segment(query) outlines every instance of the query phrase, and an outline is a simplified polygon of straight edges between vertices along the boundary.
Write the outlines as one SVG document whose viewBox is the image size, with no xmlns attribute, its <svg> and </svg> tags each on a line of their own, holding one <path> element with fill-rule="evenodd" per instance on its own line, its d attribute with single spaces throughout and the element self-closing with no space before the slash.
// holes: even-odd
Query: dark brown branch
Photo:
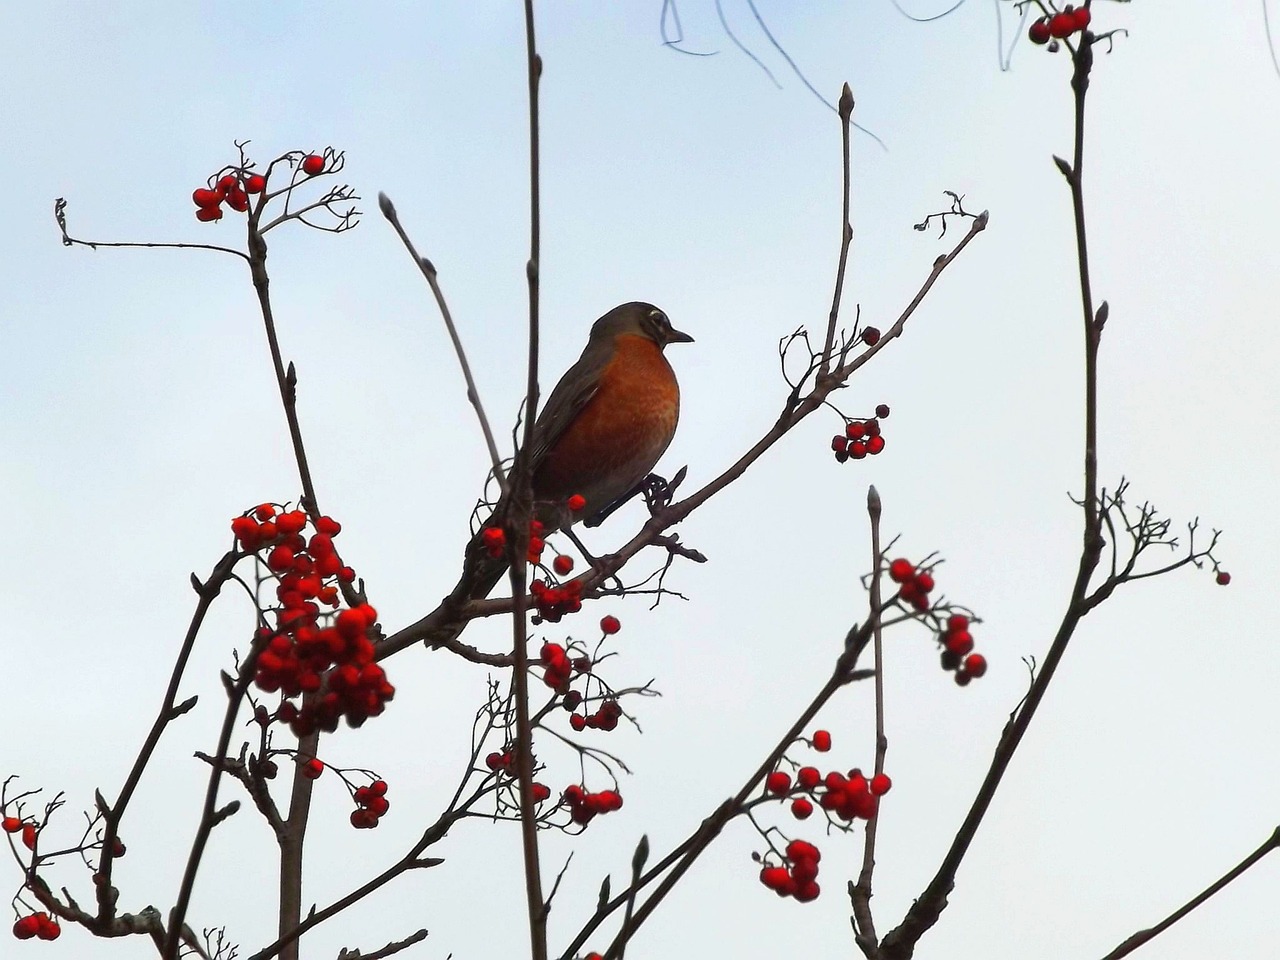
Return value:
<svg viewBox="0 0 1280 960">
<path fill-rule="evenodd" d="M 113 919 L 115 903 L 111 893 L 111 876 L 118 828 L 133 795 L 167 725 L 194 705 L 194 697 L 175 707 L 178 690 L 197 636 L 209 609 L 241 556 L 232 550 L 221 558 L 205 583 L 199 585 L 193 574 L 192 581 L 200 598 L 180 647 L 160 709 L 114 804 L 108 805 L 99 793 L 98 807 L 103 817 L 103 837 L 97 872 L 101 878 L 97 888 L 97 924 L 107 924 Z"/>
<path fill-rule="evenodd" d="M 1266 841 L 1231 870 L 1183 906 L 1155 926 L 1139 931 L 1128 938 L 1101 960 L 1120 960 L 1170 927 L 1223 889 L 1274 850 L 1280 847 L 1280 827 L 1277 827 Z"/>
<path fill-rule="evenodd" d="M 946 907 L 959 868 L 1064 655 L 1075 630 L 1090 609 L 1087 594 L 1090 580 L 1100 559 L 1103 545 L 1099 515 L 1096 448 L 1097 426 L 1097 353 L 1100 339 L 1092 307 L 1093 298 L 1087 260 L 1082 179 L 1084 128 L 1084 100 L 1093 59 L 1087 38 L 1074 53 L 1075 133 L 1074 169 L 1065 173 L 1072 193 L 1085 329 L 1085 409 L 1086 437 L 1084 457 L 1085 478 L 1083 544 L 1071 598 L 1040 671 L 1017 715 L 1003 730 L 988 771 L 967 814 L 933 878 L 913 904 L 900 924 L 885 936 L 880 949 L 881 960 L 908 960 L 921 936 L 935 924 Z"/>
<path fill-rule="evenodd" d="M 839 104 L 842 139 L 842 216 L 841 229 L 842 235 L 835 286 L 819 373 L 824 376 L 829 370 L 838 321 L 849 251 L 853 235 L 850 213 L 851 170 L 850 155 L 850 123 L 855 101 L 848 83 L 843 86 Z"/>
<path fill-rule="evenodd" d="M 874 774 L 883 773 L 887 744 L 884 719 L 883 659 L 881 609 L 881 576 L 883 561 L 880 539 L 881 500 L 875 486 L 870 486 L 867 502 L 872 544 L 872 572 L 870 580 L 870 615 L 873 631 L 875 726 L 875 751 Z M 855 941 L 868 960 L 874 960 L 879 949 L 871 905 L 876 838 L 879 810 L 865 826 L 863 860 L 857 883 L 850 885 L 850 896 L 854 919 Z"/>
</svg>

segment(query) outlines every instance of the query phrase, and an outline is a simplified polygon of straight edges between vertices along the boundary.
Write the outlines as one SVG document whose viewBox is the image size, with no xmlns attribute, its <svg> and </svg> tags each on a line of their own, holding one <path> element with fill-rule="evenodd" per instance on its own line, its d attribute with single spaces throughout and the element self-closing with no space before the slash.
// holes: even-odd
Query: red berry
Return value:
<svg viewBox="0 0 1280 960">
<path fill-rule="evenodd" d="M 237 212 L 243 212 L 247 211 L 249 203 L 246 193 L 238 187 L 234 187 L 227 191 L 226 201 L 227 205 Z"/>
<path fill-rule="evenodd" d="M 236 175 L 228 174 L 223 176 L 218 180 L 217 187 L 217 191 L 224 196 L 232 189 L 238 189 L 239 184 Z"/>
<path fill-rule="evenodd" d="M 820 729 L 814 732 L 811 739 L 813 748 L 819 752 L 826 752 L 831 749 L 832 741 L 831 735 L 828 730 Z"/>
<path fill-rule="evenodd" d="M 620 621 L 615 617 L 611 615 L 607 615 L 600 620 L 600 628 L 604 634 L 609 635 L 616 634 L 621 629 Z"/>
<path fill-rule="evenodd" d="M 861 333 L 861 338 L 866 345 L 873 346 L 879 341 L 881 334 L 877 327 L 865 327 Z"/>
<path fill-rule="evenodd" d="M 21 839 L 24 846 L 31 850 L 35 849 L 37 834 L 37 829 L 34 823 L 28 822 L 23 824 L 21 832 Z"/>
<path fill-rule="evenodd" d="M 869 454 L 876 455 L 883 451 L 886 442 L 882 436 L 877 435 L 871 438 L 867 444 L 867 450 Z"/>
<path fill-rule="evenodd" d="M 21 820 L 16 817 L 9 816 L 4 818 L 0 823 L 0 829 L 9 834 L 17 833 L 21 830 L 23 825 Z"/>
<path fill-rule="evenodd" d="M 889 567 L 889 574 L 891 579 L 897 583 L 904 584 L 910 581 L 914 574 L 915 568 L 913 564 L 904 558 L 900 558 L 892 561 Z"/>
<path fill-rule="evenodd" d="M 875 411 L 876 417 L 883 419 L 888 417 L 890 414 L 890 407 L 886 404 L 881 403 L 876 406 Z"/>
<path fill-rule="evenodd" d="M 323 772 L 325 764 L 317 758 L 311 758 L 302 766 L 302 775 L 308 779 L 317 779 Z"/>
<path fill-rule="evenodd" d="M 974 653 L 965 659 L 963 668 L 966 673 L 975 678 L 983 676 L 987 669 L 987 661 L 983 655 Z"/>
<path fill-rule="evenodd" d="M 853 459 L 863 459 L 867 454 L 867 444 L 861 441 L 855 441 L 849 445 L 848 452 Z"/>
<path fill-rule="evenodd" d="M 1051 36 L 1050 28 L 1048 23 L 1045 19 L 1041 19 L 1034 22 L 1030 27 L 1027 35 L 1033 44 L 1042 45 L 1048 42 Z"/>
<path fill-rule="evenodd" d="M 820 850 L 813 844 L 800 839 L 791 841 L 785 849 L 786 858 L 793 862 L 803 859 L 810 860 L 816 863 L 821 860 Z"/>
<path fill-rule="evenodd" d="M 1076 30 L 1083 30 L 1088 27 L 1091 21 L 1091 14 L 1090 10 L 1084 7 L 1079 7 L 1072 14 L 1074 18 Z"/>
<path fill-rule="evenodd" d="M 556 557 L 553 563 L 553 567 L 556 573 L 562 576 L 570 573 L 574 566 L 574 560 L 570 557 L 565 555 L 561 555 Z"/>
<path fill-rule="evenodd" d="M 220 206 L 215 206 L 211 207 L 200 207 L 196 212 L 197 219 L 202 222 L 213 222 L 221 219 L 223 215 L 222 210 Z"/>
<path fill-rule="evenodd" d="M 948 618 L 947 625 L 948 632 L 956 632 L 964 630 L 968 628 L 970 622 L 968 617 L 958 614 L 953 614 Z"/>
<path fill-rule="evenodd" d="M 1076 29 L 1075 15 L 1063 12 L 1056 14 L 1049 19 L 1048 30 L 1052 37 L 1062 39 L 1071 35 Z"/>
<path fill-rule="evenodd" d="M 785 867 L 776 866 L 762 868 L 760 875 L 760 880 L 766 887 L 780 892 L 792 882 L 790 875 Z"/>
<path fill-rule="evenodd" d="M 221 202 L 222 198 L 217 191 L 204 188 L 198 188 L 193 192 L 192 197 L 194 203 L 199 207 L 205 208 L 218 206 Z"/>
<path fill-rule="evenodd" d="M 301 168 L 303 172 L 309 176 L 316 176 L 324 170 L 325 162 L 323 156 L 313 154 L 304 157 L 301 163 Z"/>
<path fill-rule="evenodd" d="M 802 820 L 806 819 L 812 814 L 814 809 L 812 803 L 806 798 L 800 797 L 793 800 L 790 808 L 793 815 L 796 819 Z"/>
<path fill-rule="evenodd" d="M 573 730 L 580 733 L 586 726 L 587 719 L 581 714 L 573 713 L 570 717 L 570 725 Z"/>
<path fill-rule="evenodd" d="M 12 930 L 15 938 L 23 940 L 34 938 L 41 926 L 39 917 L 42 915 L 32 914 L 19 918 L 14 924 Z"/>
<path fill-rule="evenodd" d="M 970 634 L 966 631 L 958 631 L 947 634 L 944 643 L 945 649 L 957 656 L 962 657 L 971 652 L 974 647 L 974 642 Z"/>
<path fill-rule="evenodd" d="M 810 902 L 816 899 L 820 894 L 820 886 L 814 881 L 811 880 L 803 884 L 799 885 L 794 894 L 794 898 L 800 902 Z"/>
<path fill-rule="evenodd" d="M 831 449 L 838 454 L 845 452 L 848 444 L 847 438 L 843 435 L 836 435 L 832 438 L 831 445 Z"/>
<path fill-rule="evenodd" d="M 581 494 L 574 494 L 567 499 L 566 504 L 567 508 L 572 512 L 579 512 L 586 507 L 586 500 Z"/>
<path fill-rule="evenodd" d="M 1231 581 L 1231 573 L 1224 571 L 1219 571 L 1216 576 L 1216 582 L 1220 585 L 1228 585 Z"/>
<path fill-rule="evenodd" d="M 246 178 L 244 186 L 245 192 L 249 194 L 256 194 L 261 192 L 265 189 L 266 183 L 266 178 L 259 174 L 252 174 Z"/>
<path fill-rule="evenodd" d="M 920 593 L 928 593 L 934 588 L 935 582 L 932 576 L 926 572 L 921 572 L 915 575 L 914 580 L 916 587 Z"/>
<path fill-rule="evenodd" d="M 856 440 L 861 438 L 865 435 L 866 431 L 864 424 L 859 421 L 852 421 L 846 425 L 846 434 L 849 440 Z"/>
<path fill-rule="evenodd" d="M 791 784 L 791 778 L 785 771 L 774 771 L 767 776 L 766 783 L 766 789 L 771 793 L 779 795 L 785 794 L 789 791 Z"/>
<path fill-rule="evenodd" d="M 802 788 L 806 790 L 811 790 L 821 782 L 821 774 L 817 768 L 811 766 L 807 766 L 799 769 L 797 773 L 797 784 Z"/>
<path fill-rule="evenodd" d="M 954 676 L 955 682 L 962 687 L 967 685 L 974 677 L 964 669 L 962 668 L 957 670 Z"/>
<path fill-rule="evenodd" d="M 873 776 L 869 783 L 870 793 L 876 796 L 881 796 L 888 792 L 892 785 L 890 778 L 885 773 L 880 773 Z"/>
</svg>

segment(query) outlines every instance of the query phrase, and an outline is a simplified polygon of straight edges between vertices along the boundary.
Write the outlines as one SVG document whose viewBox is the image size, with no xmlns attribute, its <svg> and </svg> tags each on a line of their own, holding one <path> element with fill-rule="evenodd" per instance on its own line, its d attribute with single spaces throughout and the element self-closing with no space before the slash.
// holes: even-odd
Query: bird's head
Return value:
<svg viewBox="0 0 1280 960">
<path fill-rule="evenodd" d="M 693 342 L 693 337 L 674 328 L 664 311 L 649 303 L 636 301 L 617 306 L 596 321 L 591 330 L 591 340 L 611 340 L 617 336 L 625 334 L 642 336 L 653 341 L 661 348 L 671 343 Z"/>
</svg>

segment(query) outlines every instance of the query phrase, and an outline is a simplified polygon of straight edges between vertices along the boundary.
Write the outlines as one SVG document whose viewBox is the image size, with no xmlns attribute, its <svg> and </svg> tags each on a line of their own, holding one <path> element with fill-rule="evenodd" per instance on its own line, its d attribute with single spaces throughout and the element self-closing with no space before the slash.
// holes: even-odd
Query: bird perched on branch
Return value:
<svg viewBox="0 0 1280 960">
<path fill-rule="evenodd" d="M 674 436 L 679 414 L 679 389 L 675 374 L 663 352 L 667 344 L 692 342 L 694 338 L 674 328 L 665 312 L 646 302 L 631 302 L 615 307 L 595 322 L 581 357 L 560 378 L 537 417 L 529 450 L 518 450 L 511 474 L 527 467 L 530 472 L 534 516 L 548 531 L 567 528 L 581 518 L 593 525 L 636 493 Z M 491 556 L 483 541 L 483 528 L 467 547 L 465 576 L 453 596 L 459 600 L 487 596 L 507 569 L 505 556 Z M 586 500 L 577 511 L 569 509 L 568 499 L 577 496 Z M 503 517 L 505 502 L 500 502 L 493 516 Z"/>
</svg>

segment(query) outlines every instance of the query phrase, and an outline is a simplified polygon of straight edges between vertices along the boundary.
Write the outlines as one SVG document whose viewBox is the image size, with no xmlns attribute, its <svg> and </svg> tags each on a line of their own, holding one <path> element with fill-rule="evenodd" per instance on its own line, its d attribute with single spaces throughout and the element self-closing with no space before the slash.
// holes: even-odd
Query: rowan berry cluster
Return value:
<svg viewBox="0 0 1280 960">
<path fill-rule="evenodd" d="M 970 619 L 962 614 L 953 614 L 947 619 L 946 630 L 937 638 L 943 648 L 941 656 L 941 664 L 944 670 L 955 671 L 955 682 L 963 687 L 973 679 L 979 678 L 984 675 L 987 669 L 987 659 L 981 654 L 973 653 L 974 641 L 969 631 Z"/>
<path fill-rule="evenodd" d="M 760 880 L 767 887 L 773 890 L 781 897 L 792 897 L 800 902 L 809 902 L 817 898 L 821 891 L 816 881 L 821 853 L 816 846 L 806 841 L 797 839 L 790 842 L 785 849 L 784 865 L 765 865 L 760 871 Z"/>
<path fill-rule="evenodd" d="M 598 792 L 589 792 L 577 784 L 571 784 L 564 790 L 563 797 L 569 806 L 570 816 L 574 823 L 584 826 L 588 824 L 596 815 L 616 811 L 624 804 L 620 794 L 614 790 L 606 790 Z"/>
<path fill-rule="evenodd" d="M 1090 10 L 1085 7 L 1074 8 L 1068 4 L 1062 11 L 1048 16 L 1043 16 L 1031 24 L 1028 31 L 1029 40 L 1038 45 L 1044 45 L 1055 39 L 1065 39 L 1087 28 L 1092 20 Z"/>
<path fill-rule="evenodd" d="M 44 940 L 51 941 L 57 939 L 61 933 L 61 928 L 57 921 L 48 914 L 43 912 L 27 914 L 15 921 L 12 930 L 15 937 L 21 940 L 30 939 L 34 937 Z"/>
<path fill-rule="evenodd" d="M 389 804 L 385 796 L 388 786 L 384 780 L 378 779 L 368 785 L 356 788 L 353 792 L 353 798 L 358 807 L 350 814 L 350 822 L 356 829 L 369 829 L 377 827 L 380 820 L 389 810 Z"/>
<path fill-rule="evenodd" d="M 615 729 L 622 715 L 622 708 L 616 699 L 608 698 L 601 702 L 600 706 L 591 714 L 573 712 L 570 717 L 570 725 L 573 730 L 579 732 L 587 728 L 603 730 L 607 732 Z M 571 696 L 566 696 L 565 704 L 566 708 L 571 701 Z M 580 696 L 572 700 L 575 704 L 582 702 Z M 571 690 L 570 695 L 577 692 Z"/>
<path fill-rule="evenodd" d="M 249 196 L 264 193 L 267 185 L 267 177 L 240 167 L 210 177 L 207 187 L 196 188 L 191 197 L 196 207 L 196 218 L 202 222 L 215 222 L 223 217 L 223 204 L 237 212 L 247 212 L 249 205 Z M 303 156 L 299 165 L 305 176 L 312 177 L 324 172 L 326 165 L 325 157 L 317 153 Z"/>
<path fill-rule="evenodd" d="M 931 573 L 926 570 L 919 570 L 908 560 L 900 558 L 892 561 L 889 567 L 889 578 L 899 584 L 898 599 L 920 611 L 927 611 L 930 607 L 929 594 L 936 584 Z"/>
<path fill-rule="evenodd" d="M 234 211 L 247 212 L 249 204 L 248 196 L 262 193 L 266 186 L 266 179 L 263 175 L 242 170 L 235 171 L 210 178 L 209 187 L 197 188 L 191 196 L 196 208 L 196 218 L 203 222 L 213 222 L 221 219 L 223 215 L 222 204 L 224 203 Z"/>
<path fill-rule="evenodd" d="M 885 404 L 879 404 L 875 410 L 875 417 L 863 420 L 853 419 L 846 422 L 845 433 L 833 436 L 831 446 L 837 461 L 842 463 L 850 459 L 859 460 L 869 455 L 878 455 L 885 448 L 885 441 L 881 432 L 880 420 L 889 417 L 890 407 Z"/>
<path fill-rule="evenodd" d="M 859 769 L 851 769 L 847 775 L 835 770 L 824 775 L 816 766 L 803 766 L 798 769 L 793 782 L 792 776 L 785 771 L 776 770 L 769 774 L 765 782 L 766 792 L 781 799 L 793 797 L 790 808 L 792 814 L 799 820 L 807 819 L 814 811 L 814 800 L 823 809 L 847 823 L 855 819 L 869 820 L 877 814 L 879 798 L 892 787 L 891 779 L 881 772 L 868 779 Z M 831 738 L 826 730 L 815 731 L 812 742 L 815 749 L 824 752 L 830 748 Z"/>
<path fill-rule="evenodd" d="M 530 522 L 530 532 L 527 555 L 528 562 L 535 565 L 540 563 L 542 553 L 545 547 L 545 525 L 535 519 Z M 506 533 L 501 527 L 488 527 L 481 533 L 481 538 L 486 550 L 491 557 L 497 558 L 502 556 L 506 549 Z"/>
<path fill-rule="evenodd" d="M 579 612 L 582 606 L 581 597 L 582 586 L 580 580 L 572 580 L 558 587 L 552 587 L 542 580 L 534 580 L 530 585 L 530 592 L 540 621 L 555 623 L 560 621 L 567 614 Z"/>
<path fill-rule="evenodd" d="M 332 732 L 343 718 L 354 728 L 382 713 L 395 692 L 382 667 L 374 662 L 374 647 L 366 632 L 376 623 L 377 611 L 367 603 L 335 613 L 322 611 L 320 604 L 339 606 L 338 582 L 352 582 L 355 571 L 343 564 L 332 542 L 342 527 L 329 517 L 315 518 L 309 540 L 303 533 L 309 518 L 300 510 L 280 512 L 270 503 L 232 521 L 232 529 L 244 551 L 255 552 L 277 579 L 276 597 L 281 605 L 273 610 L 276 627 L 259 629 L 256 640 L 264 646 L 256 661 L 255 684 L 266 693 L 280 691 L 285 699 L 275 716 L 301 737 L 318 729 Z M 288 698 L 317 693 L 299 706 Z"/>
</svg>

